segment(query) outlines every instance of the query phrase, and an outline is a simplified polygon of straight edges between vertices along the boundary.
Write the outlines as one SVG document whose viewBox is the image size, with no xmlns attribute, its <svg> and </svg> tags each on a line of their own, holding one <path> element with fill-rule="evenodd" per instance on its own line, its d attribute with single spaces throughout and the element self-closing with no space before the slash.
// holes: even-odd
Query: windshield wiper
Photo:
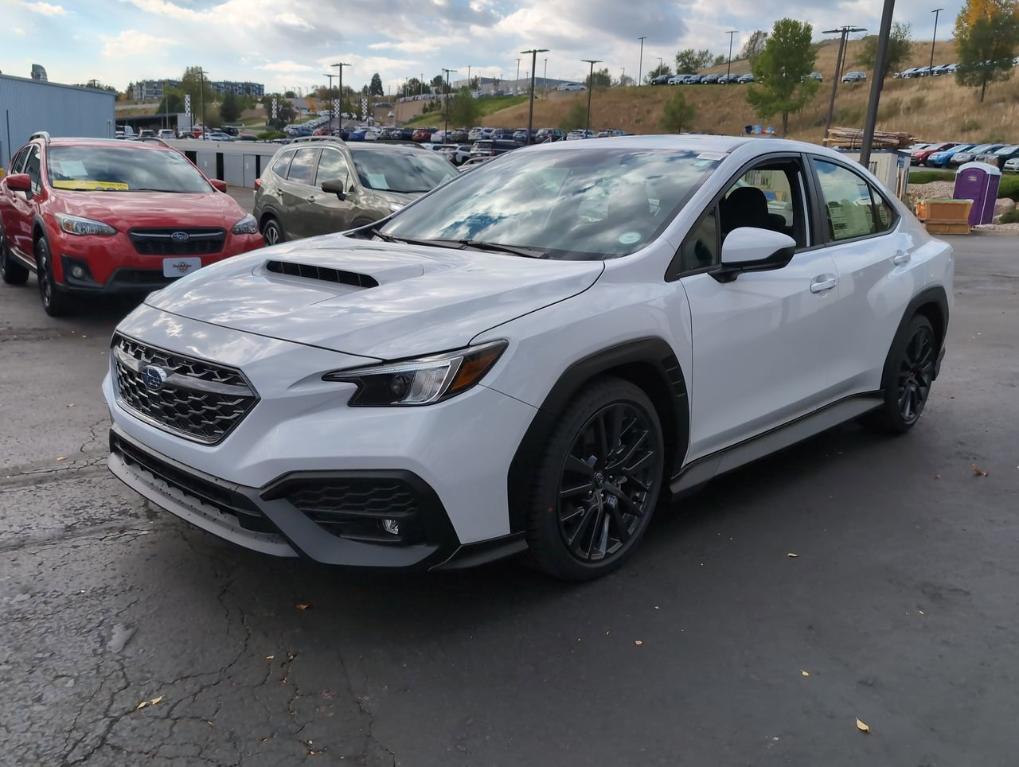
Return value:
<svg viewBox="0 0 1019 767">
<path fill-rule="evenodd" d="M 433 247 L 448 247 L 452 244 L 457 244 L 452 241 L 440 240 L 421 240 L 399 237 L 383 233 L 373 226 L 367 231 L 386 242 Z"/>
<path fill-rule="evenodd" d="M 531 258 L 546 258 L 546 252 L 536 248 L 521 246 L 517 246 L 467 239 L 462 240 L 456 240 L 436 241 L 440 242 L 454 243 L 466 248 L 499 252 Z"/>
</svg>

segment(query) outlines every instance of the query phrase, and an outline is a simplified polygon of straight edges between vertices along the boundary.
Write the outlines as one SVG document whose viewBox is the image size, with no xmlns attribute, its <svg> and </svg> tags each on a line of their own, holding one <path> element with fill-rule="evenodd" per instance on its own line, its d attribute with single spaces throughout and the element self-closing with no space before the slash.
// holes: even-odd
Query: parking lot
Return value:
<svg viewBox="0 0 1019 767">
<path fill-rule="evenodd" d="M 1015 554 L 1019 528 L 1019 389 L 1019 265 L 1014 238 L 957 237 L 956 301 L 946 360 L 926 416 L 912 433 L 899 439 L 880 438 L 850 424 L 717 481 L 658 515 L 639 554 L 618 574 L 582 586 L 554 582 L 512 562 L 459 574 L 408 576 L 332 570 L 242 551 L 146 504 L 105 470 L 107 415 L 99 394 L 110 332 L 131 305 L 94 306 L 75 319 L 51 320 L 41 311 L 33 279 L 25 288 L 0 287 L 0 451 L 0 546 L 3 550 L 0 726 L 3 764 L 211 764 L 518 765 L 522 764 L 859 765 L 991 765 L 1015 763 L 1015 711 L 1019 709 L 1019 575 Z"/>
</svg>

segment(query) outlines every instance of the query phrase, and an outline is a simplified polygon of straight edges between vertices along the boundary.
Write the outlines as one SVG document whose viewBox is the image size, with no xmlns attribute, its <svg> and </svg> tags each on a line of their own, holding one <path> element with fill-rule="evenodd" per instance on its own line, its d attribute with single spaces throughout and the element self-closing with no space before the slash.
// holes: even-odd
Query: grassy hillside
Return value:
<svg viewBox="0 0 1019 767">
<path fill-rule="evenodd" d="M 527 105 L 527 96 L 503 96 L 481 99 L 477 100 L 483 117 L 491 114 L 503 111 L 521 104 L 524 104 L 525 124 L 526 122 Z M 443 119 L 441 111 L 425 113 L 405 123 L 404 127 L 432 126 L 439 125 Z M 482 119 L 482 124 L 489 124 Z M 469 128 L 474 126 L 465 126 Z"/>
<path fill-rule="evenodd" d="M 979 103 L 977 90 L 958 86 L 952 76 L 901 81 L 889 78 L 882 93 L 878 129 L 909 132 L 918 138 L 1019 142 L 1019 78 L 989 86 L 984 104 Z M 659 133 L 663 104 L 679 90 L 698 111 L 693 127 L 696 132 L 739 134 L 745 125 L 756 123 L 781 127 L 780 115 L 766 122 L 755 116 L 745 99 L 746 86 L 732 85 L 724 86 L 667 86 L 595 90 L 592 105 L 592 128 L 618 128 L 633 133 Z M 837 41 L 820 45 L 816 68 L 826 78 L 810 106 L 790 118 L 790 137 L 817 142 L 822 140 L 837 50 Z M 869 83 L 839 85 L 834 125 L 862 128 L 870 88 Z M 553 94 L 535 103 L 535 126 L 559 126 L 574 102 L 586 104 L 587 94 Z M 527 123 L 527 101 L 489 114 L 481 122 L 489 126 L 518 127 Z M 955 60 L 954 42 L 948 41 L 936 45 L 935 63 L 949 63 Z M 907 66 L 922 66 L 929 62 L 930 44 L 918 43 Z M 847 69 L 865 69 L 855 63 L 863 43 L 851 41 L 847 57 Z M 739 74 L 750 70 L 747 61 L 733 62 L 732 71 Z M 707 71 L 725 71 L 723 65 Z"/>
</svg>

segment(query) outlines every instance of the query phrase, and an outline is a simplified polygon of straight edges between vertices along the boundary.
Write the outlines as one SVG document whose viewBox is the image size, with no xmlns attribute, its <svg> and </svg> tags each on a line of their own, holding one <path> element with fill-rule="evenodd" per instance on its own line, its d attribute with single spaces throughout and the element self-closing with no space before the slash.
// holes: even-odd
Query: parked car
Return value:
<svg viewBox="0 0 1019 767">
<path fill-rule="evenodd" d="M 454 165 L 458 166 L 470 159 L 470 154 L 471 146 L 467 144 L 442 144 L 440 145 L 432 145 L 432 149 L 439 152 L 449 159 Z"/>
<path fill-rule="evenodd" d="M 254 215 L 268 244 L 341 231 L 365 225 L 388 215 L 457 174 L 455 167 L 439 153 L 412 146 L 378 143 L 347 144 L 327 138 L 294 143 L 276 153 L 256 183 Z"/>
<path fill-rule="evenodd" d="M 963 152 L 971 150 L 975 145 L 971 144 L 960 144 L 942 151 L 936 152 L 929 154 L 926 160 L 926 164 L 930 167 L 937 167 L 941 168 L 946 166 L 954 155 Z"/>
<path fill-rule="evenodd" d="M 480 127 L 472 127 L 468 133 L 468 141 L 473 143 L 481 138 L 483 129 Z"/>
<path fill-rule="evenodd" d="M 490 157 L 506 153 L 520 148 L 520 144 L 512 140 L 500 139 L 483 139 L 474 143 L 469 154 L 473 157 L 481 156 Z"/>
<path fill-rule="evenodd" d="M 566 83 L 557 86 L 556 90 L 563 92 L 578 92 L 587 90 L 585 85 L 578 83 Z"/>
<path fill-rule="evenodd" d="M 994 152 L 1003 147 L 1005 145 L 1000 144 L 984 144 L 975 146 L 964 152 L 960 152 L 952 156 L 949 161 L 949 165 L 956 167 L 966 163 L 974 161 L 975 158 L 980 155 Z"/>
<path fill-rule="evenodd" d="M 565 137 L 565 132 L 558 128 L 542 128 L 537 131 L 535 135 L 535 143 L 546 143 L 563 140 Z"/>
<path fill-rule="evenodd" d="M 1019 157 L 1014 157 L 1007 160 L 1003 166 L 1003 170 L 1007 172 L 1019 172 Z"/>
<path fill-rule="evenodd" d="M 706 75 L 702 77 L 701 82 L 703 84 L 717 84 L 719 80 L 720 75 L 716 73 L 712 73 Z"/>
<path fill-rule="evenodd" d="M 1004 164 L 1010 159 L 1019 156 L 1019 146 L 1013 145 L 1008 145 L 1002 147 L 995 151 L 975 156 L 975 160 L 979 162 L 984 162 L 1002 169 L 1004 168 Z"/>
<path fill-rule="evenodd" d="M 806 78 L 814 80 L 818 82 L 823 82 L 823 77 L 822 73 L 816 71 L 812 71 Z"/>
<path fill-rule="evenodd" d="M 417 142 L 430 142 L 432 134 L 438 130 L 437 128 L 420 128 L 415 129 L 411 137 L 411 140 Z"/>
<path fill-rule="evenodd" d="M 663 85 L 667 85 L 672 76 L 673 75 L 664 74 L 655 77 L 649 82 L 653 86 Z"/>
<path fill-rule="evenodd" d="M 164 287 L 179 277 L 264 244 L 253 217 L 243 211 L 221 181 L 211 181 L 182 154 L 158 142 L 120 142 L 108 139 L 52 138 L 39 133 L 13 155 L 9 175 L 0 180 L 0 273 L 7 284 L 24 284 L 30 273 L 36 273 L 43 309 L 53 317 L 71 312 L 78 297 L 141 294 Z"/>
<path fill-rule="evenodd" d="M 529 134 L 527 129 L 518 129 L 513 132 L 512 137 L 513 140 L 520 144 L 527 144 L 528 142 Z"/>
<path fill-rule="evenodd" d="M 865 73 L 860 71 L 850 71 L 844 74 L 841 81 L 844 83 L 862 82 L 868 78 Z"/>
<path fill-rule="evenodd" d="M 955 146 L 956 142 L 942 142 L 930 144 L 912 152 L 910 156 L 910 161 L 911 165 L 924 165 L 928 160 L 931 154 L 936 152 L 945 151 Z"/>
<path fill-rule="evenodd" d="M 115 331 L 103 392 L 112 420 L 109 465 L 115 475 L 158 506 L 217 536 L 259 552 L 338 565 L 427 569 L 462 567 L 525 552 L 541 570 L 558 578 L 584 581 L 613 571 L 636 551 L 658 505 L 711 478 L 858 416 L 880 431 L 906 433 L 921 419 L 940 368 L 953 293 L 953 248 L 929 236 L 908 210 L 859 164 L 818 145 L 767 139 L 655 136 L 583 145 L 540 145 L 492 159 L 373 227 L 248 255 L 161 291 L 123 320 Z M 791 220 L 769 214 L 768 195 L 787 193 Z"/>
<path fill-rule="evenodd" d="M 598 135 L 592 130 L 576 129 L 568 132 L 565 140 L 568 141 L 580 140 L 594 138 Z"/>
<path fill-rule="evenodd" d="M 157 138 L 164 140 L 171 140 L 176 139 L 176 134 L 174 130 L 170 129 L 162 129 L 158 131 Z"/>
<path fill-rule="evenodd" d="M 747 73 L 738 77 L 737 82 L 739 84 L 745 84 L 754 83 L 755 79 L 752 73 Z"/>
</svg>

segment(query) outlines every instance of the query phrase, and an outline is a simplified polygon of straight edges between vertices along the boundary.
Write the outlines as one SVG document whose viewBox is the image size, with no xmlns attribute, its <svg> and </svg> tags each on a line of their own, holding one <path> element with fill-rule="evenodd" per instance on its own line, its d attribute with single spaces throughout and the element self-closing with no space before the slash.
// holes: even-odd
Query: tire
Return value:
<svg viewBox="0 0 1019 767">
<path fill-rule="evenodd" d="M 664 477 L 664 440 L 656 409 L 642 389 L 627 381 L 616 378 L 604 378 L 592 383 L 575 396 L 554 427 L 536 469 L 528 517 L 527 538 L 532 559 L 543 572 L 563 580 L 582 581 L 600 577 L 618 568 L 639 544 L 658 501 Z"/>
<path fill-rule="evenodd" d="M 922 315 L 915 315 L 896 336 L 890 349 L 883 371 L 883 403 L 879 408 L 866 416 L 863 422 L 874 430 L 890 434 L 905 434 L 918 422 L 928 400 L 936 367 L 939 346 L 936 334 L 930 321 Z"/>
<path fill-rule="evenodd" d="M 261 232 L 267 246 L 278 244 L 286 241 L 286 237 L 280 224 L 276 218 L 272 216 L 268 216 L 264 220 L 262 224 Z"/>
<path fill-rule="evenodd" d="M 52 259 L 46 239 L 42 237 L 36 242 L 35 251 L 37 268 L 36 272 L 41 302 L 46 313 L 52 317 L 60 317 L 69 314 L 73 307 L 72 298 L 56 283 L 52 267 Z"/>
<path fill-rule="evenodd" d="M 0 227 L 0 276 L 4 283 L 12 285 L 22 285 L 27 281 L 29 274 L 29 270 L 22 264 L 17 262 L 14 258 L 7 245 L 5 233 L 2 227 Z"/>
</svg>

